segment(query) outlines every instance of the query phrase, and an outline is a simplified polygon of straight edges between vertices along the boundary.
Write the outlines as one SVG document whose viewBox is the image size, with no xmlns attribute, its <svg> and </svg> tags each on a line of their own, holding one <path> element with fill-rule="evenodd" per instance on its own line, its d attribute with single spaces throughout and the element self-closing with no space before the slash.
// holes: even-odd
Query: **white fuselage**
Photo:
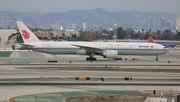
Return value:
<svg viewBox="0 0 180 102">
<path fill-rule="evenodd" d="M 101 51 L 111 50 L 115 50 L 118 51 L 118 55 L 158 55 L 166 53 L 170 50 L 166 48 L 162 45 L 154 43 L 136 42 L 137 43 L 125 42 L 35 42 L 31 43 L 26 43 L 24 44 L 32 45 L 35 47 L 30 47 L 26 48 L 28 49 L 41 52 L 53 54 L 73 54 L 86 55 L 90 54 L 87 52 L 92 52 L 80 47 L 78 47 L 74 45 L 84 46 L 97 49 L 103 49 L 100 51 L 95 50 L 95 55 L 100 55 L 104 52 Z"/>
</svg>

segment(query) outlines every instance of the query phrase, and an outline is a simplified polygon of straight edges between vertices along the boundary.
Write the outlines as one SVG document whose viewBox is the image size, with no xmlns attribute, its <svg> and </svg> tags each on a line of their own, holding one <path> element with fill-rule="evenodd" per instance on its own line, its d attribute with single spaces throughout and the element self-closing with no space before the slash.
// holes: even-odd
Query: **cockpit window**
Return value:
<svg viewBox="0 0 180 102">
<path fill-rule="evenodd" d="M 162 47 L 165 49 L 167 47 Z"/>
</svg>

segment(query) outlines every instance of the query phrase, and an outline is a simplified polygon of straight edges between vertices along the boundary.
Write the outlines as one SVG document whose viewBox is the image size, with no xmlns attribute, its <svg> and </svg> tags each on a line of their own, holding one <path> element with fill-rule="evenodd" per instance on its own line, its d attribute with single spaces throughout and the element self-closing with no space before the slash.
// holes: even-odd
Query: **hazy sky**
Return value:
<svg viewBox="0 0 180 102">
<path fill-rule="evenodd" d="M 145 11 L 160 12 L 164 12 L 171 13 L 180 14 L 180 0 L 0 0 L 0 11 L 5 10 L 19 11 L 28 12 L 62 12 L 70 10 L 89 9 L 97 8 L 101 8 L 111 12 L 112 11 L 136 11 Z"/>
</svg>

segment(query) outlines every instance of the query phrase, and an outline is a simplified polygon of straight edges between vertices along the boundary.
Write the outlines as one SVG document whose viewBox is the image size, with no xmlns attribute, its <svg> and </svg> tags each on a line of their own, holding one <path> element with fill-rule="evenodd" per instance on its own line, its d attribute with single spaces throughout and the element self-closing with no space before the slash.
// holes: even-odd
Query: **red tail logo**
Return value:
<svg viewBox="0 0 180 102">
<path fill-rule="evenodd" d="M 24 38 L 25 39 L 29 39 L 30 35 L 30 33 L 25 30 L 22 30 L 23 35 L 22 33 L 22 35 Z"/>
<path fill-rule="evenodd" d="M 154 43 L 154 41 L 152 37 L 149 37 L 148 40 L 149 43 Z"/>
</svg>

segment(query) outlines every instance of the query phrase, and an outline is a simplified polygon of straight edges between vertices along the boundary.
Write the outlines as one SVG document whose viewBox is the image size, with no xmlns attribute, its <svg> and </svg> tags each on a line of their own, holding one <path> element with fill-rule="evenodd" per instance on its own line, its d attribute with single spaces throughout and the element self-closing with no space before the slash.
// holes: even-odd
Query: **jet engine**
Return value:
<svg viewBox="0 0 180 102">
<path fill-rule="evenodd" d="M 103 52 L 103 57 L 106 58 L 117 58 L 118 54 L 118 51 L 116 50 L 107 50 Z"/>
</svg>

